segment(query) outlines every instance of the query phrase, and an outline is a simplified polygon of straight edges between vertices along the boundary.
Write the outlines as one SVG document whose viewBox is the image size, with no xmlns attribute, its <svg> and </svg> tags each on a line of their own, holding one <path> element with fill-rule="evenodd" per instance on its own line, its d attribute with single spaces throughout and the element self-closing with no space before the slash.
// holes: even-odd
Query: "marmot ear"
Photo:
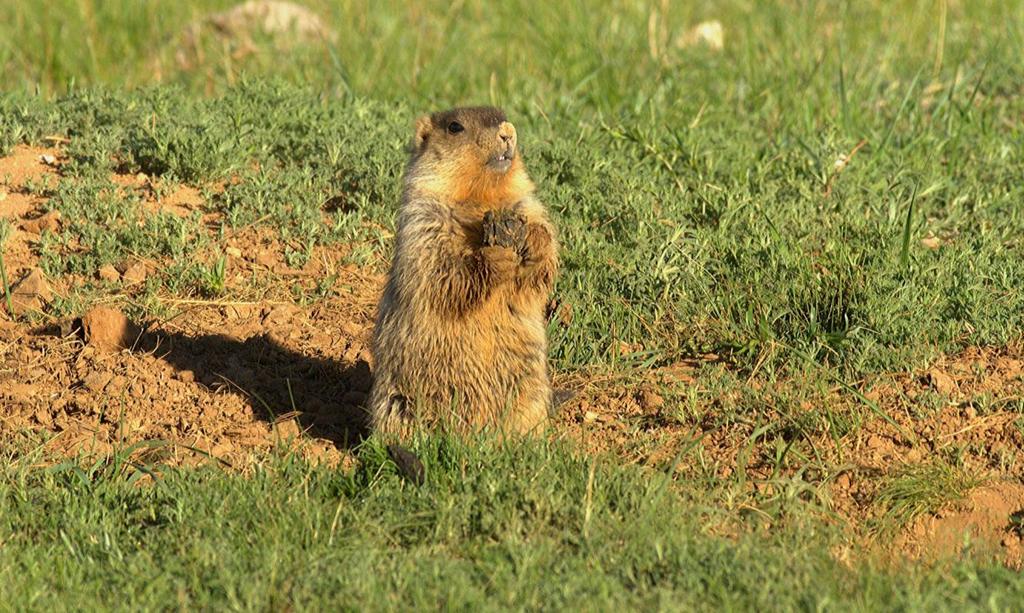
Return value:
<svg viewBox="0 0 1024 613">
<path fill-rule="evenodd" d="M 424 115 L 418 118 L 415 125 L 415 131 L 412 146 L 413 151 L 417 152 L 421 150 L 433 128 L 430 116 Z"/>
</svg>

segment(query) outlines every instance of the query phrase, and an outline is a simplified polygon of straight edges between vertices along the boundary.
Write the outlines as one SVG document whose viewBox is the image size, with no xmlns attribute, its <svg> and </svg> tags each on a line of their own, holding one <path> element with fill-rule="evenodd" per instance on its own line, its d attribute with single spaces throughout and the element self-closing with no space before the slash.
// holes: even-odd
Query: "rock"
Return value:
<svg viewBox="0 0 1024 613">
<path fill-rule="evenodd" d="M 49 408 L 40 408 L 35 411 L 33 416 L 39 424 L 45 427 L 49 428 L 53 426 L 53 419 L 48 409 Z"/>
<path fill-rule="evenodd" d="M 39 235 L 44 231 L 56 232 L 60 226 L 60 213 L 56 211 L 52 211 L 37 218 L 23 221 L 20 226 L 22 230 L 30 234 Z"/>
<path fill-rule="evenodd" d="M 283 440 L 288 440 L 297 438 L 301 433 L 301 429 L 298 423 L 293 419 L 286 419 L 273 423 L 273 431 L 276 437 Z"/>
<path fill-rule="evenodd" d="M 101 280 L 109 282 L 115 282 L 121 280 L 121 275 L 114 266 L 109 264 L 99 267 L 97 275 Z"/>
<path fill-rule="evenodd" d="M 131 265 L 125 269 L 122 275 L 122 281 L 127 285 L 134 285 L 142 283 L 147 279 L 147 273 L 145 265 L 137 262 Z"/>
<path fill-rule="evenodd" d="M 299 308 L 291 304 L 284 304 L 275 307 L 268 312 L 263 319 L 263 324 L 267 326 L 282 327 L 290 324 L 297 319 L 301 312 Z"/>
<path fill-rule="evenodd" d="M 79 327 L 87 344 L 103 351 L 114 351 L 132 347 L 139 337 L 140 331 L 138 327 L 127 319 L 120 311 L 107 307 L 95 307 L 81 318 Z"/>
<path fill-rule="evenodd" d="M 921 245 L 929 249 L 934 250 L 938 249 L 942 244 L 942 240 L 936 237 L 932 236 L 924 238 L 920 241 Z"/>
<path fill-rule="evenodd" d="M 936 369 L 932 369 L 928 374 L 928 378 L 931 385 L 938 393 L 945 395 L 949 395 L 957 391 L 957 385 L 954 379 L 946 373 Z"/>
<path fill-rule="evenodd" d="M 246 320 L 259 315 L 260 308 L 256 305 L 245 303 L 228 304 L 222 309 L 222 313 L 228 320 Z"/>
<path fill-rule="evenodd" d="M 230 257 L 235 258 L 241 258 L 243 252 L 239 248 L 235 247 L 225 247 L 225 254 Z"/>
<path fill-rule="evenodd" d="M 11 302 L 16 315 L 32 310 L 39 311 L 52 300 L 53 294 L 41 269 L 35 268 L 11 288 Z"/>
<path fill-rule="evenodd" d="M 260 250 L 255 257 L 255 263 L 269 269 L 273 269 L 278 263 L 277 258 L 273 252 L 268 250 Z"/>
<path fill-rule="evenodd" d="M 639 400 L 642 407 L 649 410 L 661 408 L 664 404 L 664 399 L 658 394 L 650 390 L 641 390 Z"/>
<path fill-rule="evenodd" d="M 84 387 L 89 390 L 95 393 L 98 393 L 102 391 L 112 379 L 112 374 L 108 372 L 92 371 L 83 378 L 82 382 Z"/>
<path fill-rule="evenodd" d="M 224 459 L 233 451 L 234 447 L 233 443 L 227 439 L 222 440 L 210 449 L 210 455 L 220 459 Z"/>
<path fill-rule="evenodd" d="M 176 373 L 176 378 L 181 381 L 187 383 L 191 383 L 195 381 L 195 375 L 194 371 L 190 370 L 181 370 Z"/>
</svg>

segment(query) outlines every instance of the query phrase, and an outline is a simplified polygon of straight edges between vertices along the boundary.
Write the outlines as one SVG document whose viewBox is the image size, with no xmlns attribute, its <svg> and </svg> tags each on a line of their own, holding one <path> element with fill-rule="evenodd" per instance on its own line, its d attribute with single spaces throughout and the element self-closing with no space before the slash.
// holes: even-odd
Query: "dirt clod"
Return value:
<svg viewBox="0 0 1024 613">
<path fill-rule="evenodd" d="M 80 327 L 85 341 L 88 345 L 103 351 L 115 351 L 132 347 L 139 338 L 139 328 L 118 310 L 107 307 L 95 307 L 83 316 L 80 321 Z"/>
<path fill-rule="evenodd" d="M 301 428 L 295 419 L 284 419 L 273 424 L 273 430 L 275 434 L 280 440 L 285 441 L 296 439 L 301 433 Z"/>
<path fill-rule="evenodd" d="M 111 282 L 120 281 L 121 275 L 114 266 L 108 264 L 103 266 L 98 269 L 97 274 L 98 278 L 104 281 Z"/>
<path fill-rule="evenodd" d="M 40 235 L 45 231 L 56 232 L 60 226 L 60 212 L 52 211 L 41 216 L 32 219 L 26 220 L 21 223 L 21 229 L 29 234 Z"/>
<path fill-rule="evenodd" d="M 931 385 L 938 393 L 945 395 L 954 394 L 957 390 L 957 386 L 955 380 L 949 375 L 937 369 L 933 369 L 927 374 Z"/>
<path fill-rule="evenodd" d="M 191 383 L 195 381 L 195 375 L 194 371 L 190 370 L 181 370 L 176 373 L 175 378 L 183 382 L 187 383 Z"/>
<path fill-rule="evenodd" d="M 147 271 L 145 265 L 137 262 L 132 264 L 125 269 L 122 275 L 122 281 L 127 285 L 135 285 L 143 283 L 147 277 Z"/>
<path fill-rule="evenodd" d="M 34 268 L 13 287 L 11 293 L 11 302 L 16 314 L 23 313 L 32 310 L 42 310 L 52 299 L 53 295 L 42 269 Z"/>
<path fill-rule="evenodd" d="M 641 390 L 639 397 L 639 401 L 642 407 L 649 410 L 655 410 L 661 408 L 664 404 L 664 398 L 652 390 Z"/>
<path fill-rule="evenodd" d="M 98 393 L 102 391 L 112 379 L 112 374 L 109 372 L 94 370 L 84 377 L 82 383 L 85 388 L 93 392 Z"/>
</svg>

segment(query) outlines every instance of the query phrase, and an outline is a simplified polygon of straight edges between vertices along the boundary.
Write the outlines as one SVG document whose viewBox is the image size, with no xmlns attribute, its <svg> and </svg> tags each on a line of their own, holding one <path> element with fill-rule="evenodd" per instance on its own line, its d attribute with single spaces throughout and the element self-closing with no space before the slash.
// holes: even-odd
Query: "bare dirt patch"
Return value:
<svg viewBox="0 0 1024 613">
<path fill-rule="evenodd" d="M 38 194 L 38 187 L 46 184 L 55 185 L 59 160 L 59 151 L 52 148 L 30 147 L 19 145 L 14 148 L 9 155 L 0 159 L 0 218 L 8 222 L 12 228 L 3 252 L 5 266 L 9 280 L 13 284 L 29 275 L 38 261 L 34 249 L 42 232 L 55 230 L 60 224 L 59 216 L 41 210 L 47 200 Z M 0 307 L 0 325 L 9 317 L 4 307 Z"/>
<path fill-rule="evenodd" d="M 926 515 L 916 520 L 900 535 L 895 544 L 896 550 L 916 558 L 935 559 L 946 559 L 962 555 L 1002 559 L 1010 567 L 1020 569 L 1024 564 L 1024 549 L 1021 542 L 1022 521 L 1024 521 L 1024 485 L 1013 482 L 996 482 L 973 490 L 965 501 L 934 515 Z"/>
<path fill-rule="evenodd" d="M 7 434 L 29 431 L 45 434 L 47 449 L 72 456 L 81 452 L 106 454 L 144 440 L 166 442 L 159 459 L 166 463 L 201 461 L 207 455 L 241 466 L 256 452 L 264 452 L 277 445 L 294 446 L 305 456 L 336 463 L 365 432 L 361 407 L 370 384 L 366 333 L 371 323 L 368 316 L 340 318 L 327 306 L 308 312 L 294 307 L 251 304 L 191 307 L 172 322 L 149 322 L 146 329 L 138 328 L 113 308 L 94 309 L 65 336 L 53 329 L 27 331 L 22 328 L 0 332 L 0 401 L 7 407 L 0 419 Z"/>
</svg>

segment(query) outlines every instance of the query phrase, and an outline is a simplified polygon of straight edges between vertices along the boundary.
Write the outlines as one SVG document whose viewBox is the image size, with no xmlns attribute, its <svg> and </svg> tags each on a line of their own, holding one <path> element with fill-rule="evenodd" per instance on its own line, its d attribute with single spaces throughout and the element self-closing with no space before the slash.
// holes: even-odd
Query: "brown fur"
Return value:
<svg viewBox="0 0 1024 613">
<path fill-rule="evenodd" d="M 381 301 L 374 335 L 375 381 L 368 405 L 375 428 L 386 433 L 405 434 L 413 424 L 450 427 L 460 430 L 490 428 L 504 432 L 525 432 L 542 428 L 551 406 L 551 390 L 547 367 L 544 311 L 557 271 L 557 246 L 554 229 L 517 152 L 515 130 L 500 110 L 486 107 L 455 109 L 418 119 L 398 219 L 394 260 Z M 519 249 L 481 245 L 483 215 L 488 210 L 513 207 L 527 222 L 526 242 Z M 465 130 L 452 134 L 451 122 L 459 123 Z"/>
</svg>

